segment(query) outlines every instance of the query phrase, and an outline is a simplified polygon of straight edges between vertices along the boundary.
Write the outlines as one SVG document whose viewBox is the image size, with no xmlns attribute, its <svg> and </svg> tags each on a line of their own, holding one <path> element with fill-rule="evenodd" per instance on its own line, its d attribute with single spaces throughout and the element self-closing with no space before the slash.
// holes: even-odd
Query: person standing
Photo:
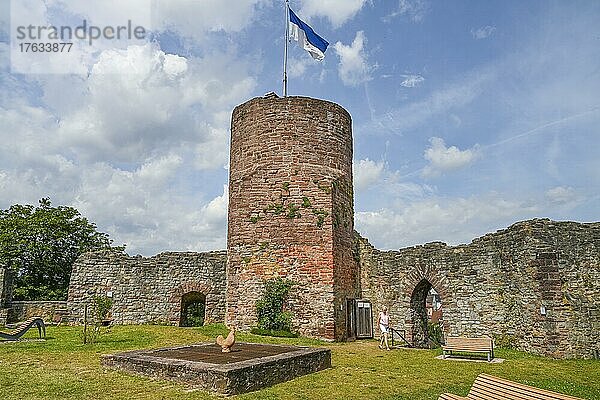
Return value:
<svg viewBox="0 0 600 400">
<path fill-rule="evenodd" d="M 386 350 L 390 350 L 388 342 L 389 326 L 389 316 L 387 312 L 387 307 L 384 307 L 382 312 L 379 313 L 378 322 L 381 332 L 381 336 L 379 346 L 380 349 L 383 349 L 383 344 L 385 343 Z"/>
</svg>

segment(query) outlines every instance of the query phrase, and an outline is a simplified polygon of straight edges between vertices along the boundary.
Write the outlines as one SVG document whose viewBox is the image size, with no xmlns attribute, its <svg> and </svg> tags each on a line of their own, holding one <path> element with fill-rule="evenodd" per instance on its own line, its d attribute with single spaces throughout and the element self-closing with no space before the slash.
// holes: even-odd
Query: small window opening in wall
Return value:
<svg viewBox="0 0 600 400">
<path fill-rule="evenodd" d="M 180 326 L 185 327 L 203 326 L 204 325 L 206 301 L 205 295 L 199 292 L 190 292 L 182 295 L 181 303 Z"/>
</svg>

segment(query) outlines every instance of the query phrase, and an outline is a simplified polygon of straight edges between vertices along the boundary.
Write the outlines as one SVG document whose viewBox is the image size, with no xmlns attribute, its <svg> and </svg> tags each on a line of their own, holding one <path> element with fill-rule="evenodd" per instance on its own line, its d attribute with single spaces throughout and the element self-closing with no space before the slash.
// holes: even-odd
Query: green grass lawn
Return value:
<svg viewBox="0 0 600 400">
<path fill-rule="evenodd" d="M 433 358 L 442 351 L 395 349 L 388 352 L 379 350 L 374 340 L 334 344 L 304 338 L 292 339 L 267 338 L 239 332 L 237 341 L 281 343 L 324 346 L 331 348 L 333 368 L 303 377 L 256 392 L 238 396 L 243 399 L 436 399 L 443 391 L 465 395 L 477 375 L 483 372 L 542 388 L 561 392 L 586 399 L 600 399 L 600 361 L 586 360 L 555 360 L 510 350 L 498 349 L 495 356 L 507 359 L 504 363 L 494 364 L 438 360 Z M 0 398 L 4 400 L 39 399 L 82 399 L 89 400 L 112 399 L 197 399 L 218 398 L 205 392 L 191 390 L 183 384 L 167 381 L 158 381 L 105 369 L 100 364 L 100 355 L 132 349 L 152 348 L 214 340 L 218 334 L 227 334 L 227 330 L 222 324 L 198 328 L 183 328 L 160 326 L 118 326 L 93 345 L 81 345 L 81 327 L 48 327 L 48 339 L 42 342 L 30 341 L 0 344 Z M 25 338 L 36 338 L 37 330 L 31 330 Z"/>
</svg>

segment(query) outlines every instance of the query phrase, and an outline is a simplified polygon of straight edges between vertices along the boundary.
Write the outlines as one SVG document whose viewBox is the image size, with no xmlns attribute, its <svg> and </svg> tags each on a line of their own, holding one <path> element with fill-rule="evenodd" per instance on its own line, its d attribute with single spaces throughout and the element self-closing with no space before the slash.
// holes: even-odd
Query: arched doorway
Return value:
<svg viewBox="0 0 600 400">
<path fill-rule="evenodd" d="M 438 292 L 427 279 L 422 279 L 416 286 L 411 296 L 410 309 L 411 309 L 412 335 L 412 339 L 414 347 L 429 348 L 432 343 L 442 344 L 443 340 L 443 332 L 442 325 L 443 321 L 442 306 L 442 299 Z"/>
<path fill-rule="evenodd" d="M 185 293 L 181 298 L 181 302 L 180 321 L 179 326 L 185 327 L 202 326 L 204 322 L 206 307 L 206 298 L 204 294 L 196 291 Z"/>
</svg>

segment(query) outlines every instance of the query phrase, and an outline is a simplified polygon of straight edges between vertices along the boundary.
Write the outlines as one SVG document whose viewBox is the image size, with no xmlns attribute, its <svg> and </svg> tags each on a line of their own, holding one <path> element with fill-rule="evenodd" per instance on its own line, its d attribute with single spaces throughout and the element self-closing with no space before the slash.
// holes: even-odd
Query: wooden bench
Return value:
<svg viewBox="0 0 600 400">
<path fill-rule="evenodd" d="M 503 400 L 507 399 L 514 400 L 580 400 L 582 399 L 570 396 L 521 384 L 504 379 L 485 374 L 480 374 L 476 379 L 466 398 L 457 395 L 446 393 L 441 395 L 438 400 Z"/>
<path fill-rule="evenodd" d="M 446 352 L 449 352 L 451 356 L 453 352 L 463 352 L 482 353 L 486 353 L 488 362 L 494 358 L 493 339 L 486 337 L 477 338 L 459 337 L 447 337 L 445 346 L 442 346 L 443 352 L 443 358 L 446 358 Z"/>
</svg>

